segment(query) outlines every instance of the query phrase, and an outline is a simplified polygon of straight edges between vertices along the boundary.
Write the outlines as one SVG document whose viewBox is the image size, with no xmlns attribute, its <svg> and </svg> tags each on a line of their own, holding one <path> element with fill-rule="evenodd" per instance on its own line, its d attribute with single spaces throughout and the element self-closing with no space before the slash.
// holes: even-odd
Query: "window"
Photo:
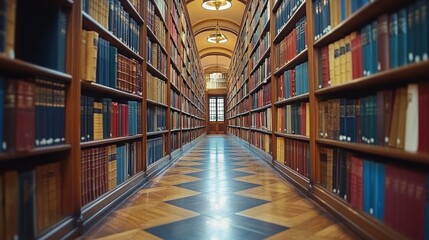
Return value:
<svg viewBox="0 0 429 240">
<path fill-rule="evenodd" d="M 224 97 L 210 97 L 209 100 L 209 119 L 211 122 L 216 121 L 224 121 Z"/>
</svg>

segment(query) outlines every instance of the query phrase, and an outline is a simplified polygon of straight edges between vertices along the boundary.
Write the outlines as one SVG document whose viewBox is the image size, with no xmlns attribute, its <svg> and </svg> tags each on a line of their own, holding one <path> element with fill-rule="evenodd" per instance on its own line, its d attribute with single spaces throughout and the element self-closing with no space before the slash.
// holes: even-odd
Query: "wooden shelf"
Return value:
<svg viewBox="0 0 429 240">
<path fill-rule="evenodd" d="M 291 69 L 296 66 L 300 64 L 306 62 L 304 61 L 308 60 L 308 48 L 307 48 L 293 58 L 288 62 L 279 68 L 275 71 L 274 75 L 278 76 L 282 74 L 283 74 L 284 71 Z"/>
<path fill-rule="evenodd" d="M 255 109 L 250 110 L 251 114 L 253 112 L 257 112 L 262 111 L 271 107 L 272 107 L 271 104 L 271 103 L 268 104 L 264 106 L 260 107 L 259 107 Z"/>
<path fill-rule="evenodd" d="M 81 142 L 81 148 L 86 148 L 99 146 L 106 145 L 115 144 L 121 142 L 131 141 L 140 139 L 144 136 L 141 134 L 137 134 L 137 135 L 121 137 L 107 139 L 91 141 L 87 142 Z"/>
<path fill-rule="evenodd" d="M 147 28 L 147 32 L 149 36 L 153 41 L 153 38 L 160 47 L 162 51 L 166 54 L 168 54 L 167 49 L 166 51 L 165 47 L 158 38 L 152 30 L 148 26 Z M 165 44 L 167 44 L 166 42 Z"/>
<path fill-rule="evenodd" d="M 264 59 L 268 57 L 270 53 L 271 45 L 266 49 L 266 51 L 264 53 L 254 66 L 249 75 L 249 76 L 253 74 L 262 63 Z"/>
<path fill-rule="evenodd" d="M 314 47 L 320 47 L 325 46 L 333 42 L 342 38 L 346 35 L 354 31 L 359 31 L 361 27 L 372 22 L 372 21 L 382 14 L 390 12 L 399 8 L 406 5 L 409 1 L 393 1 L 378 0 L 369 3 L 362 7 L 347 19 L 345 20 L 335 27 L 329 32 L 314 42 Z"/>
<path fill-rule="evenodd" d="M 167 131 L 169 130 L 164 130 L 160 131 L 148 132 L 147 135 L 146 133 L 147 137 L 152 136 L 161 135 L 169 132 Z"/>
<path fill-rule="evenodd" d="M 159 78 L 164 81 L 168 81 L 168 78 L 156 68 L 151 64 L 147 62 L 147 70 L 154 76 Z"/>
<path fill-rule="evenodd" d="M 58 71 L 44 67 L 40 66 L 27 62 L 17 59 L 11 59 L 0 54 L 0 71 L 7 74 L 14 76 L 19 76 L 44 77 L 56 80 L 58 81 L 69 82 L 71 81 L 72 77 L 71 75 Z"/>
<path fill-rule="evenodd" d="M 180 109 L 170 106 L 171 111 L 172 110 L 180 113 L 182 111 Z"/>
<path fill-rule="evenodd" d="M 122 91 L 123 90 L 116 89 L 106 86 L 93 82 L 81 81 L 81 85 L 82 89 L 93 91 L 95 91 L 101 93 L 109 94 L 109 96 L 114 96 L 122 98 L 133 99 L 137 100 L 142 101 L 142 96 Z"/>
<path fill-rule="evenodd" d="M 194 128 L 196 130 L 207 127 L 205 126 L 198 126 Z"/>
<path fill-rule="evenodd" d="M 407 84 L 411 82 L 403 80 L 405 79 L 413 81 L 419 79 L 427 79 L 429 72 L 429 61 L 425 61 L 418 63 L 404 66 L 394 69 L 381 72 L 365 77 L 357 79 L 351 80 L 343 84 L 316 90 L 315 92 L 316 96 L 321 96 L 325 95 L 343 93 L 349 91 L 354 92 L 364 89 L 371 88 L 371 90 L 375 90 L 378 88 L 386 88 L 386 86 L 392 86 L 398 84 Z"/>
<path fill-rule="evenodd" d="M 3 162 L 14 161 L 25 158 L 31 158 L 36 157 L 42 155 L 52 154 L 69 151 L 71 150 L 71 145 L 69 144 L 64 144 L 60 145 L 50 146 L 45 147 L 41 147 L 35 148 L 29 151 L 23 152 L 15 152 L 9 153 L 11 152 L 1 153 L 0 156 L 0 163 Z"/>
<path fill-rule="evenodd" d="M 276 44 L 280 42 L 296 27 L 295 25 L 297 21 L 301 18 L 305 16 L 306 10 L 306 1 L 304 1 L 293 14 L 286 23 L 284 27 L 282 28 L 278 34 L 276 33 L 275 32 L 276 36 L 274 39 L 274 44 Z"/>
<path fill-rule="evenodd" d="M 161 21 L 164 25 L 164 27 L 168 29 L 168 27 L 165 21 L 166 21 L 162 15 L 160 10 L 158 6 L 155 2 L 154 0 L 147 0 L 149 1 L 153 2 L 152 3 L 155 7 L 154 6 L 155 11 L 162 21 Z M 169 9 L 165 9 L 167 10 L 165 14 L 166 14 L 165 16 L 166 18 L 168 14 L 170 14 L 168 10 Z M 145 5 L 144 7 L 146 7 Z"/>
<path fill-rule="evenodd" d="M 179 132 L 180 130 L 180 128 L 176 129 L 172 129 L 171 132 Z"/>
<path fill-rule="evenodd" d="M 125 56 L 131 58 L 133 58 L 141 62 L 144 60 L 142 56 L 135 52 L 110 32 L 106 29 L 94 19 L 91 16 L 84 12 L 82 12 L 82 18 L 83 28 L 87 30 L 94 31 L 98 32 L 100 37 L 101 37 L 106 40 L 113 46 L 114 46 L 118 49 L 118 53 L 120 53 Z"/>
<path fill-rule="evenodd" d="M 122 5 L 125 11 L 129 13 L 130 16 L 140 24 L 143 24 L 144 22 L 143 18 L 142 17 L 138 12 L 136 9 L 129 0 L 121 0 Z"/>
<path fill-rule="evenodd" d="M 286 133 L 275 132 L 275 135 L 278 136 L 287 138 L 296 140 L 305 141 L 309 142 L 310 141 L 310 137 L 296 134 L 284 134 Z"/>
<path fill-rule="evenodd" d="M 272 131 L 265 130 L 251 127 L 250 130 L 260 132 L 266 134 L 272 134 Z"/>
<path fill-rule="evenodd" d="M 268 80 L 271 80 L 271 75 L 268 76 L 262 80 L 259 84 L 250 91 L 248 95 L 250 95 L 254 93 L 260 89 L 258 88 L 262 88 L 261 87 L 269 82 Z"/>
<path fill-rule="evenodd" d="M 379 156 L 383 157 L 409 161 L 422 164 L 429 164 L 429 154 L 426 153 L 408 152 L 404 150 L 382 146 L 377 145 L 373 145 L 358 143 L 343 142 L 334 140 L 318 138 L 316 140 L 317 143 L 329 146 L 341 148 L 357 152 L 362 153 Z"/>
<path fill-rule="evenodd" d="M 286 99 L 284 99 L 273 104 L 277 107 L 278 107 L 292 103 L 300 101 L 308 101 L 309 99 L 309 93 L 304 93 L 306 94 L 303 94 Z"/>
<path fill-rule="evenodd" d="M 192 114 L 191 114 L 187 112 L 183 111 L 181 112 L 184 116 L 185 115 L 192 117 Z"/>
<path fill-rule="evenodd" d="M 165 103 L 160 103 L 156 101 L 149 99 L 146 100 L 148 104 L 162 107 L 167 108 L 168 108 L 168 105 L 164 104 Z"/>
<path fill-rule="evenodd" d="M 270 21 L 266 21 L 268 22 L 262 27 L 262 30 L 260 36 L 262 36 L 260 37 L 265 36 L 266 33 L 269 32 L 270 28 Z"/>
</svg>

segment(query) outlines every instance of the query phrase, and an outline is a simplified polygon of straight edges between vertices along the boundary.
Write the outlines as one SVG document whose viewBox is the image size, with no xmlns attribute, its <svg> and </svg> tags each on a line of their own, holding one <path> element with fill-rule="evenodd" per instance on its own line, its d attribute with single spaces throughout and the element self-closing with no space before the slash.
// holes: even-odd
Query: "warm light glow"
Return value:
<svg viewBox="0 0 429 240">
<path fill-rule="evenodd" d="M 207 42 L 214 43 L 226 43 L 228 41 L 227 37 L 223 34 L 222 33 L 220 29 L 217 25 L 212 33 L 207 38 Z"/>
<path fill-rule="evenodd" d="M 224 10 L 229 8 L 232 6 L 231 1 L 232 0 L 203 0 L 203 2 L 202 7 L 208 10 Z"/>
</svg>

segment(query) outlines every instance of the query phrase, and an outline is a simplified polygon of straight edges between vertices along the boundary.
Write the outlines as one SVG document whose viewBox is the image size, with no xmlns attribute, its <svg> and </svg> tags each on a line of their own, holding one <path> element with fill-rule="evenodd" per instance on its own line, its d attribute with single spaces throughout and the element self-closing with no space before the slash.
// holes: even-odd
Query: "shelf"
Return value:
<svg viewBox="0 0 429 240">
<path fill-rule="evenodd" d="M 144 21 L 142 17 L 138 12 L 135 7 L 131 4 L 130 0 L 121 0 L 122 5 L 125 11 L 128 12 L 131 17 L 139 23 L 142 24 L 144 23 Z"/>
<path fill-rule="evenodd" d="M 193 128 L 195 129 L 193 130 L 199 130 L 197 129 L 205 128 L 205 126 L 198 126 Z"/>
<path fill-rule="evenodd" d="M 98 146 L 113 144 L 121 142 L 130 141 L 140 139 L 144 136 L 141 134 L 137 134 L 137 135 L 121 137 L 107 139 L 91 141 L 87 142 L 81 142 L 81 148 L 86 148 Z"/>
<path fill-rule="evenodd" d="M 235 128 L 239 128 L 239 126 L 232 125 L 228 125 L 228 127 Z"/>
<path fill-rule="evenodd" d="M 252 70 L 249 75 L 249 76 L 253 74 L 259 66 L 260 65 L 261 65 L 264 59 L 268 57 L 270 53 L 271 45 L 266 49 L 266 51 L 264 53 L 254 66 Z"/>
<path fill-rule="evenodd" d="M 145 135 L 148 136 L 146 137 L 159 135 L 163 134 L 168 133 L 168 130 L 164 130 L 160 131 L 149 132 Z"/>
<path fill-rule="evenodd" d="M 144 60 L 140 55 L 132 50 L 124 43 L 106 29 L 94 19 L 91 16 L 84 12 L 82 12 L 82 18 L 83 28 L 87 30 L 94 31 L 98 32 L 100 37 L 101 37 L 106 40 L 113 46 L 114 46 L 118 49 L 118 53 L 120 53 L 125 56 L 131 58 L 133 58 L 141 62 Z"/>
<path fill-rule="evenodd" d="M 250 113 L 250 111 L 246 111 L 238 114 L 236 115 L 239 116 L 246 115 Z"/>
<path fill-rule="evenodd" d="M 180 93 L 180 91 L 177 86 L 176 86 L 172 83 L 170 82 L 171 89 L 175 90 L 175 91 Z"/>
<path fill-rule="evenodd" d="M 160 10 L 158 6 L 155 2 L 154 0 L 149 0 L 147 1 L 151 1 L 154 6 L 155 6 L 154 8 L 157 14 L 160 18 L 163 21 L 161 21 L 168 30 L 168 27 L 165 21 L 166 21 L 162 15 Z M 170 14 L 168 10 L 166 7 L 167 12 L 166 10 L 165 15 L 166 13 L 165 17 L 167 17 L 167 14 Z"/>
<path fill-rule="evenodd" d="M 382 14 L 392 11 L 406 5 L 409 1 L 387 1 L 377 0 L 369 3 L 362 7 L 347 19 L 345 20 L 335 27 L 329 32 L 314 42 L 314 47 L 320 47 L 325 46 L 335 41 L 344 37 L 345 35 L 357 30 L 367 24 L 371 23 L 371 21 L 375 19 Z"/>
<path fill-rule="evenodd" d="M 191 114 L 187 112 L 183 111 L 181 112 L 184 116 L 185 115 L 192 117 L 192 114 Z"/>
<path fill-rule="evenodd" d="M 250 95 L 254 93 L 260 89 L 258 88 L 260 88 L 264 85 L 268 83 L 268 80 L 270 80 L 271 76 L 270 74 L 268 77 L 264 78 L 264 80 L 262 81 L 255 87 L 249 92 L 249 96 Z"/>
<path fill-rule="evenodd" d="M 180 128 L 176 129 L 172 129 L 171 132 L 179 132 L 180 130 Z"/>
<path fill-rule="evenodd" d="M 342 148 L 357 152 L 380 156 L 388 158 L 400 159 L 401 160 L 405 159 L 416 163 L 429 164 L 429 154 L 425 153 L 419 153 L 409 152 L 399 149 L 382 146 L 376 145 L 371 145 L 359 143 L 342 142 L 334 140 L 317 138 L 316 141 L 317 143 L 334 147 Z"/>
<path fill-rule="evenodd" d="M 304 101 L 309 100 L 309 93 L 304 93 L 306 94 L 303 94 L 286 99 L 284 99 L 273 104 L 277 107 L 288 104 L 299 101 Z"/>
<path fill-rule="evenodd" d="M 181 110 L 172 106 L 170 106 L 171 111 L 172 110 L 180 113 L 181 111 Z"/>
<path fill-rule="evenodd" d="M 72 80 L 72 76 L 68 74 L 58 71 L 26 62 L 21 60 L 15 59 L 11 59 L 0 54 L 0 71 L 3 73 L 7 73 L 12 75 L 41 77 L 45 77 L 66 82 L 70 82 Z"/>
<path fill-rule="evenodd" d="M 155 39 L 155 40 L 160 47 L 162 51 L 166 54 L 168 54 L 167 50 L 165 48 L 161 42 L 151 29 L 148 26 L 147 28 L 147 32 L 148 34 L 152 40 Z M 166 42 L 165 44 L 167 44 Z"/>
<path fill-rule="evenodd" d="M 165 103 L 160 103 L 156 101 L 149 99 L 146 100 L 148 104 L 154 105 L 166 108 L 168 108 L 168 105 L 164 104 Z"/>
<path fill-rule="evenodd" d="M 371 88 L 371 90 L 376 90 L 376 88 L 384 88 L 387 86 L 391 86 L 395 84 L 405 84 L 409 82 L 403 79 L 417 80 L 415 79 L 426 79 L 429 72 L 429 61 L 428 61 L 418 63 L 404 66 L 398 68 L 385 71 L 381 72 L 368 76 L 357 79 L 351 80 L 348 82 L 343 84 L 316 90 L 315 95 L 319 96 L 326 95 L 334 93 L 343 93 L 346 91 L 350 91 L 355 92 L 358 90 Z"/>
<path fill-rule="evenodd" d="M 195 119 L 204 121 L 205 119 L 194 115 L 194 117 Z"/>
<path fill-rule="evenodd" d="M 272 134 L 272 131 L 265 130 L 251 127 L 250 130 L 259 132 L 267 134 Z"/>
<path fill-rule="evenodd" d="M 152 74 L 152 75 L 161 79 L 165 81 L 168 81 L 168 78 L 162 73 L 151 64 L 147 62 L 147 70 L 149 70 Z"/>
<path fill-rule="evenodd" d="M 271 103 L 268 104 L 264 106 L 260 107 L 259 107 L 255 109 L 250 110 L 250 112 L 257 112 L 262 111 L 271 107 Z"/>
<path fill-rule="evenodd" d="M 309 142 L 310 141 L 310 137 L 301 135 L 293 134 L 288 134 L 277 132 L 275 132 L 276 137 L 277 136 L 293 139 L 303 141 L 305 141 Z"/>
<path fill-rule="evenodd" d="M 286 37 L 288 33 L 289 33 L 296 27 L 296 23 L 300 18 L 305 16 L 306 10 L 306 1 L 304 1 L 293 14 L 286 23 L 284 27 L 282 28 L 278 34 L 275 33 L 276 35 L 273 42 L 276 44 L 280 42 Z M 281 0 L 277 0 L 279 1 Z"/>
<path fill-rule="evenodd" d="M 24 152 L 16 152 L 8 153 L 10 152 L 2 153 L 0 155 L 0 162 L 15 161 L 18 159 L 20 159 L 34 157 L 41 155 L 52 154 L 61 152 L 70 151 L 71 149 L 71 145 L 69 144 L 63 144 L 61 145 L 50 146 L 44 147 L 38 147 L 28 151 Z"/>
<path fill-rule="evenodd" d="M 307 48 L 293 58 L 288 62 L 276 70 L 274 74 L 275 75 L 277 76 L 282 74 L 285 71 L 291 69 L 299 64 L 300 64 L 308 60 L 308 48 Z"/>
<path fill-rule="evenodd" d="M 170 55 L 170 62 L 173 67 L 176 71 L 176 72 L 180 72 L 181 71 L 176 63 L 171 57 Z"/>
<path fill-rule="evenodd" d="M 142 96 L 126 92 L 116 89 L 106 86 L 93 82 L 81 81 L 81 85 L 82 89 L 86 90 L 95 91 L 100 93 L 104 93 L 110 95 L 108 96 L 114 95 L 114 96 L 123 98 L 139 100 L 141 101 L 143 98 Z"/>
</svg>

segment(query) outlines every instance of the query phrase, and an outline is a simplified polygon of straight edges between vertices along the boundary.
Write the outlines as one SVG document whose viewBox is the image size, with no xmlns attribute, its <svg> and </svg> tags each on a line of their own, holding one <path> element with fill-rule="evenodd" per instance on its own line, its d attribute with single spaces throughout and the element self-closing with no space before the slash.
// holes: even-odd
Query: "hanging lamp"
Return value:
<svg viewBox="0 0 429 240">
<path fill-rule="evenodd" d="M 203 2 L 202 7 L 208 10 L 224 10 L 230 8 L 232 5 L 231 0 L 203 0 Z"/>
<path fill-rule="evenodd" d="M 207 42 L 214 43 L 226 43 L 228 40 L 226 36 L 222 33 L 217 23 L 215 28 L 211 34 L 206 38 Z"/>
</svg>

